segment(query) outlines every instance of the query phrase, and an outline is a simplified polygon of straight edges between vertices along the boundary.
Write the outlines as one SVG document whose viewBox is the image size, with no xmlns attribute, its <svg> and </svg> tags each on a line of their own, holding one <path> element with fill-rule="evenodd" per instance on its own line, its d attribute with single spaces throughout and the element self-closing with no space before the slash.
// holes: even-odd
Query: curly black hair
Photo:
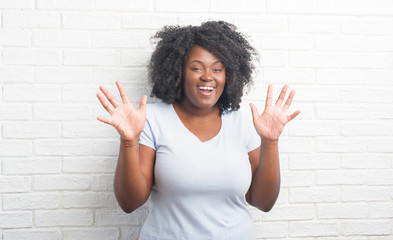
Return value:
<svg viewBox="0 0 393 240">
<path fill-rule="evenodd" d="M 256 51 L 234 25 L 223 21 L 209 21 L 197 26 L 166 26 L 154 35 L 153 39 L 158 40 L 157 45 L 148 65 L 148 71 L 149 81 L 152 87 L 151 96 L 156 97 L 169 104 L 176 102 L 180 102 L 184 97 L 183 76 L 183 64 L 189 55 L 191 48 L 195 45 L 201 46 L 223 61 L 226 73 L 226 80 L 224 90 L 217 103 L 220 110 L 220 114 L 227 110 L 231 111 L 239 110 L 244 87 L 252 84 L 251 75 L 254 69 L 252 61 L 252 57 L 257 55 Z"/>
</svg>

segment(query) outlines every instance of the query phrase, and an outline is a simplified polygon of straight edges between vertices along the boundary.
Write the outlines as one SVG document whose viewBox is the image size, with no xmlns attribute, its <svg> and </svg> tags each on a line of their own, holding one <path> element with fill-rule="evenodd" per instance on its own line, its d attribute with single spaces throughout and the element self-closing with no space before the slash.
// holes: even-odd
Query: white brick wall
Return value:
<svg viewBox="0 0 393 240">
<path fill-rule="evenodd" d="M 118 137 L 116 130 L 97 121 L 96 116 L 105 113 L 95 96 L 102 83 L 114 92 L 116 79 L 122 81 L 134 103 L 146 92 L 146 64 L 152 51 L 150 37 L 165 24 L 198 24 L 203 21 L 221 19 L 235 23 L 260 53 L 255 86 L 245 98 L 243 105 L 247 109 L 247 102 L 252 101 L 263 107 L 267 83 L 272 83 L 277 91 L 285 82 L 298 91 L 292 109 L 301 108 L 302 114 L 286 128 L 281 140 L 282 189 L 276 205 L 271 212 L 265 214 L 249 206 L 255 225 L 258 239 L 325 240 L 393 240 L 393 0 L 204 0 L 197 2 L 174 0 L 160 1 L 110 0 L 0 0 L 0 240 L 29 239 L 82 240 L 97 239 L 136 239 L 148 210 L 147 205 L 130 214 L 123 213 L 117 205 L 113 192 L 113 175 L 117 159 Z"/>
</svg>

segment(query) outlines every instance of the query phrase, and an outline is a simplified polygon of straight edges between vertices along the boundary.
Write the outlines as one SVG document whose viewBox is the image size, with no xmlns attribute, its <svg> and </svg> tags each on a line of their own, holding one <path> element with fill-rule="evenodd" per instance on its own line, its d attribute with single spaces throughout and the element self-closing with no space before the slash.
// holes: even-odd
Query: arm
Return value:
<svg viewBox="0 0 393 240">
<path fill-rule="evenodd" d="M 124 89 L 120 83 L 116 82 L 118 88 L 123 102 L 119 103 L 110 93 L 106 88 L 100 87 L 102 92 L 109 101 L 109 104 L 101 94 L 97 94 L 98 99 L 106 110 L 111 114 L 111 118 L 97 117 L 98 120 L 113 126 L 119 133 L 121 137 L 121 142 L 118 161 L 115 173 L 114 182 L 114 190 L 116 198 L 121 208 L 128 213 L 133 211 L 142 205 L 149 197 L 153 181 L 153 170 L 155 155 L 155 151 L 148 147 L 139 144 L 138 138 L 143 130 L 146 119 L 146 101 L 147 97 L 143 96 L 139 105 L 139 109 L 135 109 L 131 103 Z"/>
<path fill-rule="evenodd" d="M 249 190 L 246 195 L 247 201 L 252 205 L 265 212 L 270 211 L 276 201 L 279 194 L 280 184 L 280 171 L 278 145 L 279 137 L 285 125 L 299 114 L 299 109 L 290 115 L 286 114 L 295 93 L 292 89 L 287 100 L 283 106 L 281 106 L 285 97 L 287 89 L 287 85 L 284 86 L 274 107 L 271 102 L 272 96 L 272 88 L 269 84 L 265 108 L 264 112 L 260 116 L 254 104 L 250 104 L 253 116 L 254 125 L 261 138 L 261 146 L 249 153 L 249 157 L 253 175 L 252 182 Z"/>
</svg>

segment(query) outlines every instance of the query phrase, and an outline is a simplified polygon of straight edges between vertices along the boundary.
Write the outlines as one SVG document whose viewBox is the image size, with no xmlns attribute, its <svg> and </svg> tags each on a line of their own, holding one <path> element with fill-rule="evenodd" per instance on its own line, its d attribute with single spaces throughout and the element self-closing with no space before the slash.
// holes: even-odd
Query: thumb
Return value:
<svg viewBox="0 0 393 240">
<path fill-rule="evenodd" d="M 255 105 L 252 103 L 250 103 L 251 112 L 252 112 L 253 119 L 254 123 L 259 117 L 259 114 L 257 109 Z"/>
</svg>

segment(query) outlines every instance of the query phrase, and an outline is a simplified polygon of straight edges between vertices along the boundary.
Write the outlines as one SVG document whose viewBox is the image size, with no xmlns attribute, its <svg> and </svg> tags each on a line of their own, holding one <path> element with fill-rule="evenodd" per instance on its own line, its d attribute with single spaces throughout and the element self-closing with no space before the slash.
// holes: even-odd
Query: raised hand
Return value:
<svg viewBox="0 0 393 240">
<path fill-rule="evenodd" d="M 281 134 L 286 124 L 297 116 L 300 112 L 300 110 L 296 110 L 293 114 L 288 115 L 287 112 L 292 102 L 295 93 L 292 89 L 284 105 L 283 104 L 288 89 L 288 85 L 284 85 L 278 98 L 274 106 L 272 103 L 272 92 L 273 90 L 272 85 L 269 84 L 268 88 L 267 95 L 264 112 L 260 116 L 255 105 L 251 103 L 250 105 L 253 117 L 254 127 L 255 125 L 256 130 L 262 139 L 272 141 L 278 141 L 279 137 Z"/>
<path fill-rule="evenodd" d="M 99 93 L 96 95 L 103 106 L 112 117 L 107 118 L 99 116 L 97 120 L 111 125 L 116 128 L 122 139 L 130 141 L 134 141 L 138 139 L 140 134 L 143 130 L 146 119 L 146 108 L 147 96 L 143 96 L 140 102 L 139 109 L 134 108 L 129 99 L 123 87 L 118 80 L 116 84 L 119 91 L 122 99 L 122 103 L 119 103 L 107 89 L 100 85 L 100 89 L 104 95 L 105 95 L 106 99 Z"/>
</svg>

